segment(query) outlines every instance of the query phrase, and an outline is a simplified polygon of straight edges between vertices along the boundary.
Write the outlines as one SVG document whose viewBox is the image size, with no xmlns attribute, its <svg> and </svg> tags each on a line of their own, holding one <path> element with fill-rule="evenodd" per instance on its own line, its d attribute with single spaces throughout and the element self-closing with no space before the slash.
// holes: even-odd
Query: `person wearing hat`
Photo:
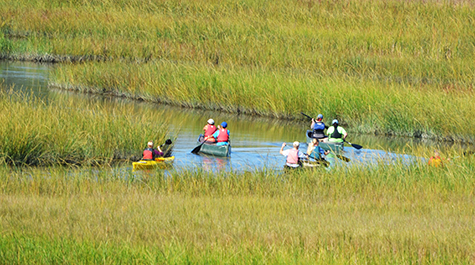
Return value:
<svg viewBox="0 0 475 265">
<path fill-rule="evenodd" d="M 203 128 L 204 134 L 204 138 L 202 139 L 208 142 L 216 142 L 215 138 L 212 136 L 217 130 L 216 126 L 213 124 L 215 123 L 213 119 L 209 119 L 207 122 L 207 123 Z"/>
<path fill-rule="evenodd" d="M 226 122 L 222 122 L 220 127 L 218 124 L 218 129 L 212 136 L 216 139 L 217 143 L 217 146 L 228 145 L 229 143 L 229 137 L 230 133 L 228 129 L 227 128 L 227 124 Z"/>
<path fill-rule="evenodd" d="M 327 137 L 324 132 L 325 129 L 328 129 L 328 126 L 325 125 L 322 120 L 323 120 L 323 115 L 319 113 L 316 120 L 312 118 L 311 128 L 313 131 L 312 138 L 318 139 L 322 139 L 327 138 Z"/>
<path fill-rule="evenodd" d="M 280 150 L 280 154 L 281 154 L 287 157 L 286 162 L 286 167 L 293 168 L 298 168 L 301 164 L 300 160 L 303 159 L 307 158 L 308 155 L 304 154 L 303 152 L 299 151 L 299 147 L 300 143 L 296 140 L 293 144 L 293 148 L 292 149 L 284 150 L 286 151 L 283 150 L 286 145 L 284 141 Z"/>
<path fill-rule="evenodd" d="M 327 132 L 328 136 L 328 141 L 331 142 L 342 143 L 347 136 L 347 133 L 343 127 L 339 126 L 339 123 L 337 119 L 334 119 L 332 122 L 332 126 L 328 128 Z"/>
<path fill-rule="evenodd" d="M 143 160 L 152 160 L 156 158 L 157 157 L 162 156 L 164 155 L 159 146 L 157 149 L 153 149 L 153 145 L 154 145 L 153 141 L 149 141 L 147 144 L 147 148 L 143 151 Z"/>
</svg>

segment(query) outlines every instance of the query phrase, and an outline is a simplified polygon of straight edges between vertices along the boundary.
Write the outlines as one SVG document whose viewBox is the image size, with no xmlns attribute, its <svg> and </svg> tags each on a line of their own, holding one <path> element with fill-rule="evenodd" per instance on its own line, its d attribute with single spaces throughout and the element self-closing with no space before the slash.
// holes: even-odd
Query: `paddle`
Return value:
<svg viewBox="0 0 475 265">
<path fill-rule="evenodd" d="M 329 164 L 329 162 L 324 159 L 317 159 L 313 156 L 312 155 L 308 155 L 308 157 L 313 159 L 318 162 L 323 164 L 324 166 L 328 166 Z"/>
<path fill-rule="evenodd" d="M 302 112 L 301 113 L 301 114 L 310 119 L 312 119 L 312 117 Z"/>
<path fill-rule="evenodd" d="M 353 144 L 349 142 L 344 139 L 343 140 L 343 141 L 350 145 L 354 148 L 359 150 L 360 148 L 361 150 L 362 146 L 357 144 Z"/>
<path fill-rule="evenodd" d="M 342 160 L 346 162 L 350 162 L 351 160 L 348 158 L 342 155 L 337 155 L 335 156 Z"/>
<path fill-rule="evenodd" d="M 202 142 L 191 151 L 191 153 L 196 154 L 199 152 L 202 146 L 206 141 L 207 140 L 203 140 L 203 142 Z"/>
</svg>

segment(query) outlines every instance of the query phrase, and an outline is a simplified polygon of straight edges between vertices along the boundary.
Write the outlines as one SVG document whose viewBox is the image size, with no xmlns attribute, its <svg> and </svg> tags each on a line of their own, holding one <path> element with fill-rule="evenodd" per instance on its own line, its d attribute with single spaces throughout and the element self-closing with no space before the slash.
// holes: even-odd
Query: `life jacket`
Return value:
<svg viewBox="0 0 475 265">
<path fill-rule="evenodd" d="M 297 164 L 299 163 L 299 159 L 298 154 L 299 150 L 295 149 L 290 149 L 287 158 L 287 163 L 290 164 Z"/>
<path fill-rule="evenodd" d="M 228 142 L 229 140 L 229 136 L 226 128 L 221 128 L 220 130 L 219 128 L 219 133 L 217 138 L 217 142 Z"/>
<path fill-rule="evenodd" d="M 338 127 L 334 127 L 334 131 L 333 132 L 330 136 L 331 136 L 331 138 L 341 139 L 343 135 L 338 131 Z"/>
<path fill-rule="evenodd" d="M 146 160 L 153 160 L 153 153 L 154 153 L 152 148 L 146 148 L 143 152 L 143 159 Z"/>
<path fill-rule="evenodd" d="M 443 166 L 442 160 L 439 156 L 435 156 L 434 158 L 434 156 L 430 158 L 428 163 L 431 167 L 432 166 L 436 167 Z"/>
<path fill-rule="evenodd" d="M 322 159 L 319 146 L 317 146 L 312 150 L 311 154 L 316 160 L 321 159 Z"/>
<path fill-rule="evenodd" d="M 210 136 L 216 132 L 217 128 L 213 125 L 208 124 L 208 125 L 205 126 L 206 128 L 204 135 L 206 137 Z"/>
<path fill-rule="evenodd" d="M 313 132 L 313 138 L 325 138 L 324 130 L 325 128 L 325 124 L 322 122 L 318 122 L 314 125 Z"/>
</svg>

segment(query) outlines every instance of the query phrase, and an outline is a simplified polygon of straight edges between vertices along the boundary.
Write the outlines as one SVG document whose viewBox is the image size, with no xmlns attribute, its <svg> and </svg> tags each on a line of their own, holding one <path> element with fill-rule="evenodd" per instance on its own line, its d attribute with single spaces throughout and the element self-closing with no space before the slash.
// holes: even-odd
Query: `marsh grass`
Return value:
<svg viewBox="0 0 475 265">
<path fill-rule="evenodd" d="M 110 60 L 123 59 L 146 61 L 157 59 L 193 61 L 237 66 L 241 65 L 298 69 L 318 69 L 323 73 L 366 75 L 373 73 L 385 77 L 434 80 L 451 83 L 455 80 L 470 82 L 473 71 L 473 59 L 474 49 L 471 43 L 471 20 L 473 9 L 469 2 L 384 1 L 279 1 L 267 2 L 248 0 L 237 3 L 233 1 L 147 1 L 108 2 L 90 1 L 78 2 L 46 1 L 21 1 L 1 0 L 2 22 L 0 30 L 11 42 L 2 53 L 16 55 L 34 55 L 39 57 L 51 55 Z"/>
<path fill-rule="evenodd" d="M 99 91 L 112 91 L 117 95 L 170 103 L 185 106 L 294 119 L 302 109 L 315 114 L 320 112 L 330 119 L 340 118 L 355 132 L 401 135 L 473 142 L 474 123 L 469 118 L 473 110 L 474 49 L 472 31 L 473 3 L 466 1 L 304 1 L 300 0 L 263 2 L 255 0 L 235 1 L 45 1 L 21 1 L 1 0 L 0 53 L 2 58 L 48 61 L 112 61 L 112 64 L 90 64 L 67 67 L 56 75 L 55 84 L 62 87 Z"/>
<path fill-rule="evenodd" d="M 467 156 L 443 168 L 431 168 L 422 164 L 406 165 L 400 163 L 366 169 L 353 168 L 349 169 L 336 168 L 329 172 L 296 172 L 285 175 L 272 170 L 250 173 L 206 173 L 198 171 L 174 172 L 164 176 L 160 171 L 141 174 L 116 170 L 79 170 L 54 167 L 46 170 L 30 168 L 19 171 L 6 167 L 0 168 L 0 217 L 0 257 L 8 264 L 17 264 L 27 261 L 37 263 L 186 263 L 280 263 L 319 264 L 356 262 L 373 263 L 471 263 L 473 256 L 473 191 L 474 159 Z"/>
<path fill-rule="evenodd" d="M 475 113 L 472 90 L 453 90 L 441 89 L 437 86 L 426 84 L 413 85 L 406 83 L 396 83 L 350 77 L 313 76 L 300 71 L 265 71 L 261 69 L 241 68 L 230 68 L 218 66 L 161 61 L 146 64 L 102 63 L 93 63 L 63 66 L 55 69 L 53 86 L 86 92 L 105 93 L 132 98 L 195 108 L 201 108 L 236 113 L 243 113 L 291 119 L 302 119 L 301 110 L 310 114 L 323 113 L 329 121 L 337 117 L 342 124 L 354 132 L 418 137 L 473 142 L 473 131 L 475 131 L 475 122 L 471 117 L 471 113 Z"/>
<path fill-rule="evenodd" d="M 141 151 L 149 140 L 154 139 L 159 143 L 163 142 L 167 136 L 167 124 L 155 122 L 162 113 L 153 111 L 132 112 L 123 104 L 118 104 L 113 106 L 101 105 L 90 103 L 80 104 L 71 99 L 63 98 L 51 99 L 47 102 L 33 95 L 2 89 L 0 93 L 0 150 L 1 163 L 13 165 L 51 165 L 60 164 L 83 165 L 105 165 L 113 163 L 120 159 L 133 159 L 140 157 Z"/>
</svg>

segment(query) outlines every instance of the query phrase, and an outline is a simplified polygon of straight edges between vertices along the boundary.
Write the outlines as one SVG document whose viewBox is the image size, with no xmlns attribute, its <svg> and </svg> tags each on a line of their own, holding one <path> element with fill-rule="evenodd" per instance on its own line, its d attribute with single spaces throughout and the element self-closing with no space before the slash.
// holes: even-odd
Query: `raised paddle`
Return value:
<svg viewBox="0 0 475 265">
<path fill-rule="evenodd" d="M 349 142 L 344 139 L 343 140 L 343 141 L 350 145 L 354 148 L 359 150 L 360 148 L 361 150 L 362 146 L 357 144 L 353 144 Z"/>
<path fill-rule="evenodd" d="M 302 112 L 301 113 L 301 114 L 310 119 L 312 119 L 312 117 Z"/>
</svg>

